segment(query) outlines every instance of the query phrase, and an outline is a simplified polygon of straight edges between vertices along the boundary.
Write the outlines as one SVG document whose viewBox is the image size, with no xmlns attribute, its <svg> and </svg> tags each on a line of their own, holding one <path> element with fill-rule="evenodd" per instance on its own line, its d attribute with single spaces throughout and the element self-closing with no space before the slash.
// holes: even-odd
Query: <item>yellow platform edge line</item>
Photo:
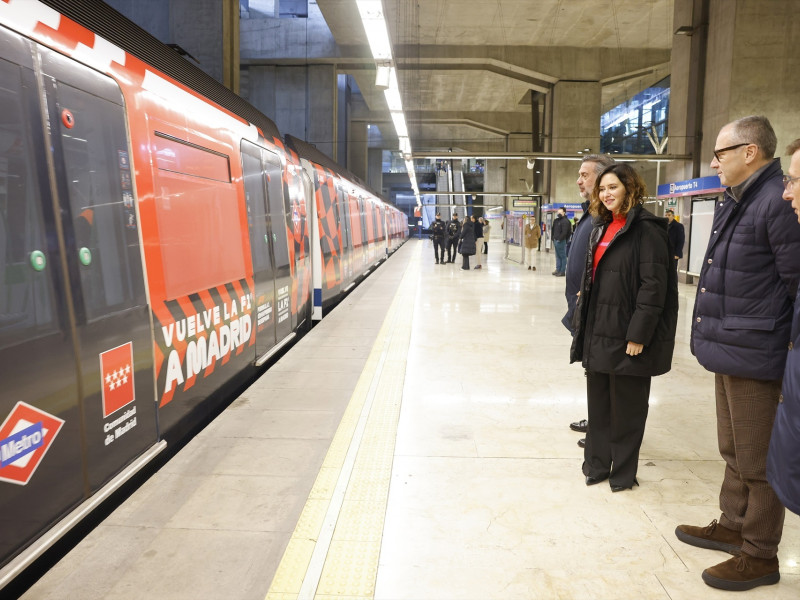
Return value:
<svg viewBox="0 0 800 600">
<path fill-rule="evenodd" d="M 344 414 L 335 434 L 317 477 L 273 579 L 265 600 L 297 600 L 325 514 L 329 506 L 333 489 L 342 469 L 344 457 L 351 442 L 365 401 L 378 367 L 380 355 L 387 351 L 388 337 L 395 327 L 401 307 L 410 305 L 412 314 L 415 295 L 406 291 L 413 276 L 418 276 L 419 271 L 418 260 L 412 257 L 377 336 Z M 371 594 L 360 598 L 374 597 L 374 579 Z M 403 321 L 410 319 L 410 315 L 405 315 Z M 389 481 L 387 477 L 386 484 L 388 490 Z M 344 598 L 339 595 L 333 597 Z M 419 249 L 414 253 L 419 254 Z"/>
</svg>

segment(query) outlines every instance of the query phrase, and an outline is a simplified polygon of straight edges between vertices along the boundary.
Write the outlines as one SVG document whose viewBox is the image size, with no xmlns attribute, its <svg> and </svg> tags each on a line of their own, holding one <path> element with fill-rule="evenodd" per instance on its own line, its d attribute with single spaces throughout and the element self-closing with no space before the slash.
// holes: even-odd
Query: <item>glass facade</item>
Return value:
<svg viewBox="0 0 800 600">
<path fill-rule="evenodd" d="M 666 137 L 669 106 L 670 86 L 670 78 L 668 77 L 641 92 L 629 100 L 610 110 L 601 117 L 601 153 L 657 154 L 651 138 L 658 142 Z"/>
</svg>

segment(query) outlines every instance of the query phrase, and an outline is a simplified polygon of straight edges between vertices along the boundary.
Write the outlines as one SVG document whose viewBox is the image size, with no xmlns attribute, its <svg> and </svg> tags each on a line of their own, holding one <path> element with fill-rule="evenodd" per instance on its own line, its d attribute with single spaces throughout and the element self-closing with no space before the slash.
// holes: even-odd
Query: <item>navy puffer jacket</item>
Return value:
<svg viewBox="0 0 800 600">
<path fill-rule="evenodd" d="M 783 188 L 780 161 L 776 158 L 762 170 L 736 202 L 728 189 L 715 209 L 711 236 L 702 266 L 692 321 L 691 349 L 701 365 L 711 372 L 761 380 L 778 380 L 783 375 L 789 338 L 794 299 L 800 279 L 800 262 L 797 258 L 800 247 L 800 229 L 790 204 L 781 198 Z"/>
<path fill-rule="evenodd" d="M 767 467 L 767 479 L 781 501 L 788 509 L 800 515 L 800 294 L 795 300 L 795 311 L 790 343 L 782 388 L 781 400 L 777 408 L 768 454 Z"/>
</svg>

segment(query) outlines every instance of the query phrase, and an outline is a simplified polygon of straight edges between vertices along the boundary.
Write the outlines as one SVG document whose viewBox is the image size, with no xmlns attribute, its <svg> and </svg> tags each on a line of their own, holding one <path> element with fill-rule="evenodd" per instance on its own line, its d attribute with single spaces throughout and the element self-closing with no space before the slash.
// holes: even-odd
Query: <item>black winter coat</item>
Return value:
<svg viewBox="0 0 800 600">
<path fill-rule="evenodd" d="M 794 299 L 800 278 L 800 229 L 790 203 L 782 199 L 783 186 L 780 162 L 775 158 L 749 185 L 737 203 L 726 189 L 723 201 L 715 207 L 711 238 L 702 264 L 692 322 L 691 349 L 701 365 L 711 372 L 763 380 L 779 380 L 783 375 L 789 339 Z"/>
<path fill-rule="evenodd" d="M 466 218 L 462 226 L 459 238 L 460 240 L 459 252 L 463 255 L 471 256 L 476 254 L 476 242 L 474 224 Z"/>
<path fill-rule="evenodd" d="M 668 372 L 671 367 L 678 313 L 677 271 L 669 250 L 666 219 L 656 217 L 638 204 L 628 214 L 626 223 L 609 244 L 599 263 L 592 282 L 592 267 L 595 252 L 608 225 L 596 217 L 590 236 L 582 284 L 573 324 L 575 332 L 571 352 L 571 362 L 582 361 L 583 366 L 589 371 L 636 376 L 655 376 Z M 626 351 L 628 341 L 645 345 L 639 356 L 627 356 Z"/>
<path fill-rule="evenodd" d="M 572 226 L 569 220 L 565 217 L 557 216 L 552 225 L 552 238 L 557 241 L 567 241 L 572 233 Z"/>
</svg>

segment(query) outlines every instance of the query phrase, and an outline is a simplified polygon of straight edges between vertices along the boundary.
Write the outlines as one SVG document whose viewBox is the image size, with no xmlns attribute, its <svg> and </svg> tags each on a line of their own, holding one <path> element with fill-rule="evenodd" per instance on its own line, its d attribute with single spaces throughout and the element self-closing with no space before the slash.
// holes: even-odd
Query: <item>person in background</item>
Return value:
<svg viewBox="0 0 800 600">
<path fill-rule="evenodd" d="M 794 311 L 787 360 L 782 383 L 782 392 L 778 404 L 770 441 L 767 462 L 767 479 L 784 506 L 800 516 L 800 290 L 794 303 Z M 784 188 L 783 199 L 789 201 L 800 224 L 800 139 L 796 139 L 788 147 L 786 152 L 791 158 L 788 174 L 783 176 Z"/>
<path fill-rule="evenodd" d="M 567 305 L 567 312 L 561 321 L 573 336 L 572 321 L 580 289 L 585 263 L 589 237 L 592 227 L 592 217 L 589 211 L 589 205 L 598 174 L 605 168 L 616 163 L 613 159 L 605 155 L 585 155 L 581 162 L 577 183 L 582 202 L 583 215 L 575 226 L 572 238 L 572 248 L 567 259 L 565 294 Z M 580 433 L 586 433 L 588 426 L 588 419 L 584 419 L 570 423 L 570 429 Z M 585 437 L 578 440 L 578 446 L 585 447 Z"/>
<path fill-rule="evenodd" d="M 556 217 L 552 226 L 552 235 L 556 256 L 556 267 L 552 275 L 562 277 L 566 275 L 566 263 L 567 255 L 566 250 L 567 242 L 572 233 L 572 228 L 570 223 L 566 216 L 566 210 L 562 207 L 557 210 Z"/>
<path fill-rule="evenodd" d="M 532 259 L 532 253 L 534 249 L 538 249 L 539 242 L 541 237 L 541 230 L 534 216 L 533 216 L 528 219 L 523 231 L 526 256 L 526 261 L 528 265 L 528 270 L 537 270 Z"/>
<path fill-rule="evenodd" d="M 484 241 L 483 250 L 483 254 L 488 254 L 488 244 L 490 235 L 491 225 L 488 220 L 488 218 L 481 217 L 481 221 L 483 226 L 483 231 Z"/>
<path fill-rule="evenodd" d="M 474 223 L 475 219 L 473 215 L 472 217 L 465 217 L 459 237 L 459 251 L 462 255 L 463 259 L 462 264 L 462 270 L 470 270 L 469 257 L 475 254 L 476 250 L 476 245 Z"/>
<path fill-rule="evenodd" d="M 767 452 L 779 398 L 790 335 L 793 304 L 800 279 L 800 228 L 791 222 L 792 209 L 781 197 L 784 190 L 780 160 L 773 158 L 778 140 L 767 118 L 752 115 L 724 125 L 717 136 L 712 164 L 726 190 L 715 208 L 709 243 L 702 263 L 691 326 L 690 348 L 700 364 L 715 375 L 717 438 L 720 453 L 726 464 L 720 495 L 721 517 L 706 526 L 678 525 L 675 537 L 690 545 L 729 552 L 734 557 L 704 570 L 701 578 L 709 586 L 736 592 L 779 582 L 780 576 L 777 554 L 783 528 L 785 510 L 766 477 Z"/>
<path fill-rule="evenodd" d="M 447 225 L 447 259 L 449 263 L 454 263 L 457 252 L 457 248 L 461 227 L 461 223 L 458 219 L 458 214 L 454 211 L 451 219 Z"/>
<path fill-rule="evenodd" d="M 574 333 L 570 362 L 581 361 L 586 371 L 588 410 L 588 426 L 582 467 L 586 485 L 592 485 L 608 480 L 613 493 L 637 486 L 638 459 L 648 413 L 651 378 L 668 372 L 671 367 L 678 313 L 677 273 L 672 264 L 667 233 L 667 221 L 650 213 L 642 204 L 647 192 L 643 181 L 635 169 L 625 162 L 606 167 L 597 178 L 589 210 L 594 219 L 589 239 L 579 299 L 574 314 Z"/>
<path fill-rule="evenodd" d="M 434 220 L 430 226 L 435 254 L 436 264 L 444 264 L 445 262 L 445 225 L 441 218 L 441 213 L 437 213 Z M 440 260 L 440 251 L 441 253 L 441 263 Z"/>
<path fill-rule="evenodd" d="M 674 211 L 669 209 L 664 212 L 669 222 L 668 233 L 671 251 L 676 262 L 683 257 L 683 249 L 685 242 L 685 230 L 683 225 L 679 221 L 675 220 Z"/>
<path fill-rule="evenodd" d="M 482 217 L 479 219 L 472 215 L 471 220 L 473 224 L 474 230 L 476 250 L 475 253 L 477 265 L 473 269 L 482 269 L 481 251 L 483 246 L 484 237 L 483 232 Z"/>
</svg>

